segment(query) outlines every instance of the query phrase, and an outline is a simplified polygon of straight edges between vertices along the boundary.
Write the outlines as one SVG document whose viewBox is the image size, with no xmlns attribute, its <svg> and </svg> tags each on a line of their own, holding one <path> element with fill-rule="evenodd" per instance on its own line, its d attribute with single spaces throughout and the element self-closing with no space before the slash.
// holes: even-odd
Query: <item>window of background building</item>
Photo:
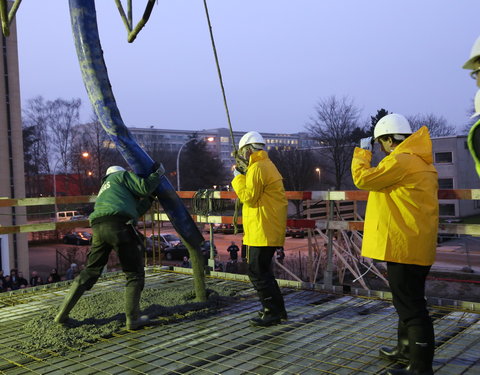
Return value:
<svg viewBox="0 0 480 375">
<path fill-rule="evenodd" d="M 436 153 L 435 154 L 435 163 L 452 163 L 453 159 L 452 156 L 452 152 L 438 152 Z"/>
<path fill-rule="evenodd" d="M 231 140 L 227 137 L 220 137 L 220 142 L 223 143 L 229 143 L 230 141 Z"/>
<path fill-rule="evenodd" d="M 439 189 L 453 189 L 453 178 L 440 178 L 438 179 Z"/>
<path fill-rule="evenodd" d="M 439 204 L 439 215 L 442 216 L 456 216 L 455 213 L 455 204 Z"/>
</svg>

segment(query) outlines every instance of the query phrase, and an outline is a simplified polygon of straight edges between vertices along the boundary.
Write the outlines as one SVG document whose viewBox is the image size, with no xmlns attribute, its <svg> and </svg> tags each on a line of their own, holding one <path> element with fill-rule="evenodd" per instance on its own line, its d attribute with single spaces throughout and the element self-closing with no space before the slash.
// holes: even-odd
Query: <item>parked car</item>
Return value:
<svg viewBox="0 0 480 375">
<path fill-rule="evenodd" d="M 81 215 L 75 215 L 71 217 L 70 217 L 69 221 L 74 221 L 87 220 L 88 218 L 87 216 L 83 215 L 79 214 Z"/>
<path fill-rule="evenodd" d="M 215 224 L 213 228 L 213 232 L 216 233 L 229 234 L 233 234 L 234 232 L 234 228 L 233 224 Z M 243 233 L 243 228 L 242 224 L 239 224 L 237 225 L 238 233 Z"/>
<path fill-rule="evenodd" d="M 304 238 L 306 235 L 306 230 L 303 228 L 290 228 L 289 233 L 292 238 Z"/>
<path fill-rule="evenodd" d="M 60 222 L 63 221 L 68 221 L 72 219 L 72 217 L 80 215 L 80 212 L 78 211 L 73 210 L 69 211 L 60 211 L 56 213 L 56 221 Z"/>
<path fill-rule="evenodd" d="M 86 232 L 79 232 L 76 231 L 68 233 L 63 237 L 63 243 L 67 244 L 80 245 L 90 245 L 92 242 L 92 236 L 90 233 Z"/>
<path fill-rule="evenodd" d="M 150 236 L 149 239 L 155 242 L 156 242 L 160 241 L 160 245 L 166 247 L 174 246 L 180 243 L 181 243 L 181 241 L 179 237 L 174 234 L 168 233 L 164 233 L 166 234 L 155 234 Z"/>
<path fill-rule="evenodd" d="M 163 254 L 167 260 L 182 260 L 184 256 L 189 256 L 188 250 L 184 244 L 181 242 L 176 245 L 168 247 L 163 250 Z M 200 247 L 202 253 L 205 257 L 209 257 L 210 253 L 210 241 L 206 240 Z M 216 246 L 214 244 L 214 256 L 217 256 Z"/>
</svg>

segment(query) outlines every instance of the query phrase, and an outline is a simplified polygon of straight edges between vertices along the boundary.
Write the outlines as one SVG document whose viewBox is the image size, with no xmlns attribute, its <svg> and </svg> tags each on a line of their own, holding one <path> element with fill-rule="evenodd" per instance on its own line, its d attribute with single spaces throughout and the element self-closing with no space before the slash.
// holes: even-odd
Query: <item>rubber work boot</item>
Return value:
<svg viewBox="0 0 480 375">
<path fill-rule="evenodd" d="M 409 365 L 404 369 L 391 369 L 386 372 L 387 375 L 433 375 L 433 370 L 432 365 L 434 354 L 434 333 L 431 321 L 422 325 L 416 325 L 407 327 L 408 332 L 410 352 L 410 356 Z"/>
<path fill-rule="evenodd" d="M 261 290 L 257 291 L 261 302 L 264 308 L 259 312 L 259 317 L 253 318 L 250 321 L 251 326 L 266 327 L 280 323 L 282 319 L 285 320 L 287 319 L 287 314 L 284 306 L 283 297 L 280 292 L 280 289 L 274 285 L 269 286 L 271 287 Z"/>
<path fill-rule="evenodd" d="M 136 330 L 148 324 L 150 320 L 146 315 L 140 317 L 140 310 L 139 306 L 141 294 L 143 289 L 140 285 L 125 287 L 125 302 L 126 324 L 126 330 Z"/>
<path fill-rule="evenodd" d="M 71 286 L 67 295 L 66 295 L 62 305 L 58 313 L 54 319 L 55 322 L 61 324 L 65 323 L 68 320 L 70 311 L 71 311 L 85 291 L 87 291 L 85 287 L 80 285 L 77 281 L 74 281 Z"/>
<path fill-rule="evenodd" d="M 379 353 L 381 357 L 388 359 L 392 361 L 405 360 L 409 360 L 409 355 L 408 334 L 407 329 L 404 323 L 400 319 L 398 323 L 397 334 L 397 346 L 393 348 L 389 348 L 383 347 L 379 349 Z"/>
</svg>

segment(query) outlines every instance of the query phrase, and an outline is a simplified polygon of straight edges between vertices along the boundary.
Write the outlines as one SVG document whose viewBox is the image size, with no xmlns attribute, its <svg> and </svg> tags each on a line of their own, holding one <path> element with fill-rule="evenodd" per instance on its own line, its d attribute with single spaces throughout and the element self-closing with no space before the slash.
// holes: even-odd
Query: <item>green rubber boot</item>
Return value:
<svg viewBox="0 0 480 375">
<path fill-rule="evenodd" d="M 144 326 L 150 322 L 149 318 L 145 315 L 140 317 L 140 309 L 139 305 L 142 291 L 142 287 L 138 285 L 133 286 L 129 286 L 125 288 L 125 303 L 126 325 L 126 330 L 136 330 Z"/>
<path fill-rule="evenodd" d="M 58 313 L 54 319 L 55 322 L 61 324 L 65 323 L 68 320 L 70 311 L 71 311 L 85 291 L 86 291 L 86 287 L 79 285 L 78 281 L 74 281 L 71 286 L 69 291 L 65 298 L 61 307 Z"/>
</svg>

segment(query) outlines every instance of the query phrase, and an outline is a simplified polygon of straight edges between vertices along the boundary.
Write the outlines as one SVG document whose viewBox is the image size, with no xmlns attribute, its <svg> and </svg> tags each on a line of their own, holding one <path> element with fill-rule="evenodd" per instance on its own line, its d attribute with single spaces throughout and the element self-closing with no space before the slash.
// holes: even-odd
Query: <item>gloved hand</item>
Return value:
<svg viewBox="0 0 480 375">
<path fill-rule="evenodd" d="M 162 164 L 156 161 L 154 161 L 154 163 L 152 167 L 152 172 L 150 173 L 154 173 L 156 172 L 160 174 L 158 175 L 163 175 L 165 174 L 165 170 Z"/>
<path fill-rule="evenodd" d="M 370 151 L 372 151 L 373 147 L 372 137 L 368 137 L 366 138 L 362 138 L 360 141 L 360 148 Z"/>
<path fill-rule="evenodd" d="M 239 175 L 240 174 L 246 174 L 244 173 L 243 173 L 236 168 L 235 168 L 233 172 L 234 176 L 235 177 Z"/>
<path fill-rule="evenodd" d="M 240 173 L 245 175 L 248 168 L 248 161 L 240 155 L 238 151 L 234 151 L 233 154 L 234 157 L 236 162 L 236 170 Z"/>
</svg>

